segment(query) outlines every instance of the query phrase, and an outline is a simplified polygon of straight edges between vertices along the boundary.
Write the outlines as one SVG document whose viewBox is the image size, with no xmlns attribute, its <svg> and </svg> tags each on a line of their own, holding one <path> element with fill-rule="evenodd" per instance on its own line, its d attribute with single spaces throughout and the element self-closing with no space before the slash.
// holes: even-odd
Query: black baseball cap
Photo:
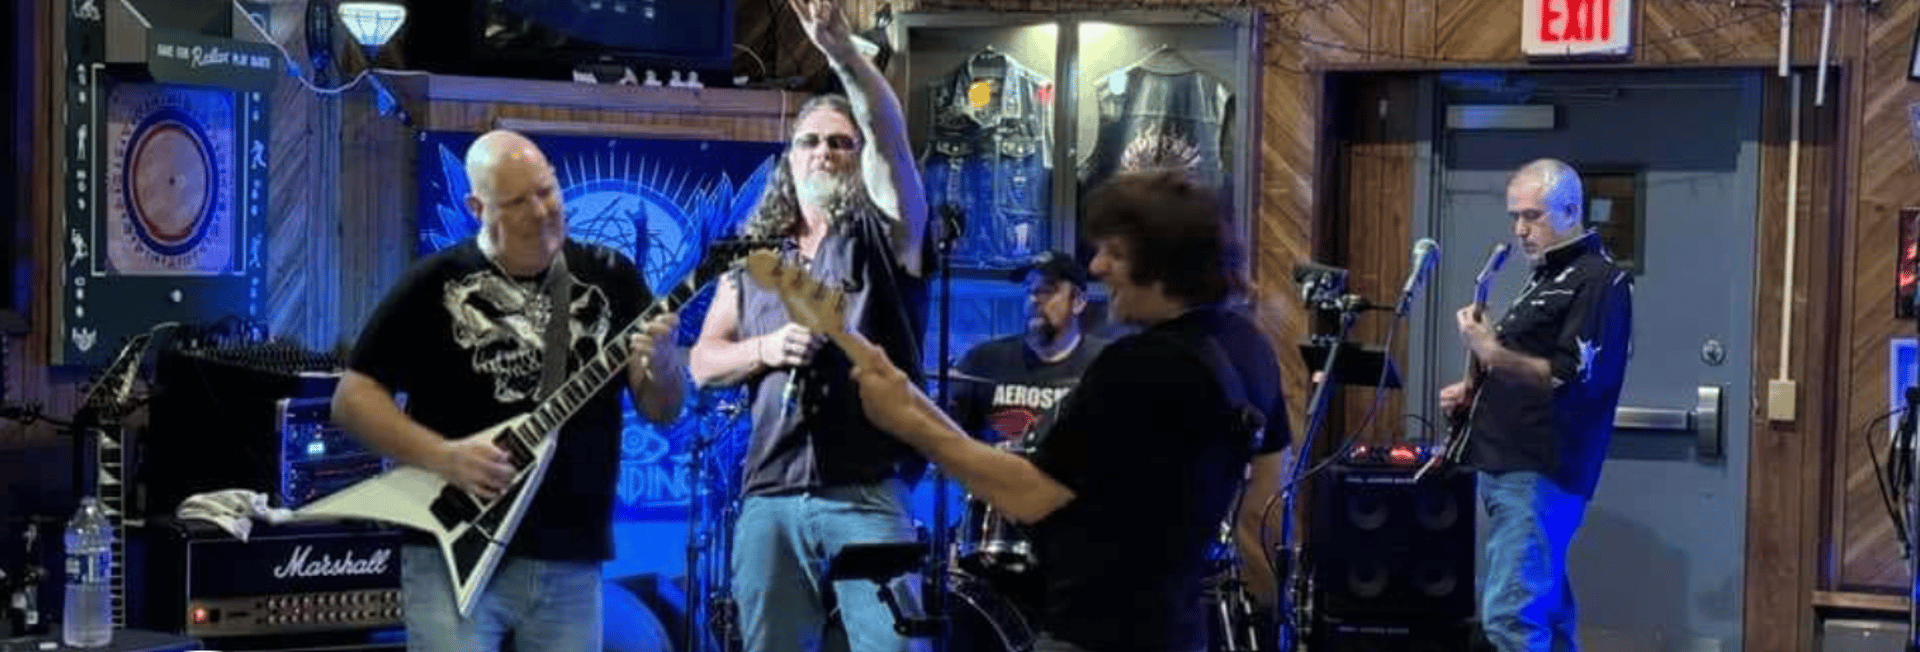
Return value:
<svg viewBox="0 0 1920 652">
<path fill-rule="evenodd" d="M 1045 251 L 1033 257 L 1026 263 L 1012 270 L 1009 276 L 1011 282 L 1022 283 L 1031 272 L 1040 271 L 1046 278 L 1069 281 L 1081 289 L 1085 289 L 1088 282 L 1086 269 L 1072 257 L 1060 251 Z"/>
</svg>

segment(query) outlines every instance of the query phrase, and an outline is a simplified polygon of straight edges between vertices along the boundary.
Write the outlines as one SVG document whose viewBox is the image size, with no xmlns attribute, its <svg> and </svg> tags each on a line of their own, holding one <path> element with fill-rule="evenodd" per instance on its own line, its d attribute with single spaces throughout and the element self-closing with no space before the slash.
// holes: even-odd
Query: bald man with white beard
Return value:
<svg viewBox="0 0 1920 652">
<path fill-rule="evenodd" d="M 332 402 L 333 419 L 363 442 L 398 462 L 432 471 L 473 496 L 491 501 L 509 487 L 514 474 L 507 451 L 473 434 L 536 407 L 548 352 L 566 355 L 569 376 L 640 315 L 653 299 L 626 253 L 567 239 L 566 216 L 553 168 L 535 144 L 517 132 L 495 131 L 482 136 L 467 150 L 466 169 L 472 190 L 465 203 L 482 224 L 478 235 L 420 260 L 391 288 L 359 336 Z M 460 616 L 444 560 L 426 535 L 408 531 L 402 558 L 402 587 L 409 650 L 436 652 L 491 652 L 510 636 L 519 651 L 602 652 L 601 563 L 613 557 L 611 522 L 622 420 L 621 383 L 610 383 L 588 400 L 557 434 L 549 468 L 493 577 L 467 617 Z M 678 317 L 667 313 L 632 336 L 625 384 L 643 417 L 659 425 L 679 415 L 684 393 L 685 364 L 669 342 Z M 547 346 L 552 319 L 567 320 L 554 326 L 559 351 Z M 408 410 L 402 411 L 393 397 L 408 393 Z"/>
</svg>

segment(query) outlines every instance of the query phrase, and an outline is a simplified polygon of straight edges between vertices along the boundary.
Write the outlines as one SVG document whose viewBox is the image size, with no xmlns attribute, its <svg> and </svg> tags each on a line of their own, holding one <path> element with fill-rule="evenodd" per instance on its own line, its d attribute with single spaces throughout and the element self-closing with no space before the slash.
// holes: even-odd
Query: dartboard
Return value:
<svg viewBox="0 0 1920 652">
<path fill-rule="evenodd" d="M 126 274 L 220 274 L 238 263 L 232 177 L 235 151 L 233 93 L 229 91 L 144 84 L 116 85 L 110 98 L 106 184 L 111 198 L 102 228 L 111 271 Z"/>
</svg>

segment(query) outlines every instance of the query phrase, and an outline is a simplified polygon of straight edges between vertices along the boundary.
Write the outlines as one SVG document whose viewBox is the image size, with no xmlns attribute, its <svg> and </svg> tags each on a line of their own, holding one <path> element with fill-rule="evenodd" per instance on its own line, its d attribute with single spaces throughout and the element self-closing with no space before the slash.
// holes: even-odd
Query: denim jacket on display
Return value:
<svg viewBox="0 0 1920 652">
<path fill-rule="evenodd" d="M 1231 170 L 1227 164 L 1233 146 L 1225 136 L 1233 99 L 1232 89 L 1208 73 L 1189 69 L 1183 72 L 1152 71 L 1140 64 L 1115 72 L 1094 82 L 1099 111 L 1099 125 L 1094 146 L 1080 173 L 1083 194 L 1117 172 L 1147 168 L 1178 167 L 1190 170 L 1201 180 L 1220 189 L 1223 194 L 1229 191 Z"/>
<path fill-rule="evenodd" d="M 932 117 L 928 144 L 921 161 L 930 206 L 936 211 L 949 201 L 965 212 L 965 227 L 953 251 L 952 264 L 963 267 L 1011 267 L 1050 247 L 1052 112 L 1053 82 L 1005 55 L 989 49 L 977 53 L 948 76 L 931 83 Z M 977 110 L 969 100 L 969 87 L 978 80 L 992 84 L 991 99 Z"/>
</svg>

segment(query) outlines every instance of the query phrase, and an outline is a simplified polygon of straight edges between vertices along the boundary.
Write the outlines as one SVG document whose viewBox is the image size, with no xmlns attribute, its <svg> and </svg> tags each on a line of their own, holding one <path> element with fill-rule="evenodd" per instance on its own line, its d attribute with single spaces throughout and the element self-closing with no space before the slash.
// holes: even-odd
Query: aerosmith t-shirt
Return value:
<svg viewBox="0 0 1920 652">
<path fill-rule="evenodd" d="M 988 341 L 969 351 L 954 368 L 963 376 L 954 380 L 950 390 L 955 402 L 955 417 L 964 429 L 990 444 L 1005 442 L 1032 444 L 1028 439 L 1050 423 L 1060 401 L 1073 387 L 1108 340 L 1087 334 L 1065 359 L 1049 363 L 1038 358 L 1024 342 L 1024 335 L 1013 335 Z"/>
</svg>

